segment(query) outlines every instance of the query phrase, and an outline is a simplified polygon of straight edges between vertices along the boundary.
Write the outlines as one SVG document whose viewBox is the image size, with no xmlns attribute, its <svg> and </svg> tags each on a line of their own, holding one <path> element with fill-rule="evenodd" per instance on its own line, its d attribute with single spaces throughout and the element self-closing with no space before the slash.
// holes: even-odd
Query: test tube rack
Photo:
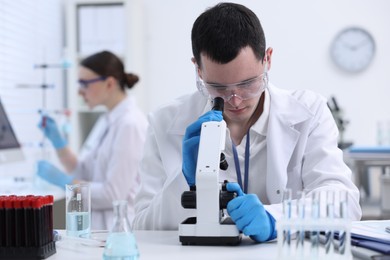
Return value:
<svg viewBox="0 0 390 260">
<path fill-rule="evenodd" d="M 350 237 L 351 221 L 344 219 L 319 219 L 315 220 L 299 219 L 284 219 L 277 222 L 277 227 L 278 239 L 277 237 L 279 259 L 330 259 L 335 260 L 340 259 L 352 260 L 351 247 L 351 235 Z"/>
<path fill-rule="evenodd" d="M 44 259 L 56 253 L 55 243 L 53 240 L 53 196 L 35 196 L 31 195 L 25 196 L 19 196 L 12 195 L 8 196 L 0 196 L 0 259 Z"/>
<path fill-rule="evenodd" d="M 291 189 L 286 189 L 283 193 L 283 217 L 276 223 L 278 238 L 277 236 L 279 259 L 330 259 L 334 260 L 341 259 L 352 259 L 351 248 L 351 237 L 350 233 L 351 227 L 351 220 L 347 217 L 348 192 L 344 190 L 323 190 L 311 192 L 310 197 L 303 191 L 297 192 L 294 201 Z"/>
</svg>

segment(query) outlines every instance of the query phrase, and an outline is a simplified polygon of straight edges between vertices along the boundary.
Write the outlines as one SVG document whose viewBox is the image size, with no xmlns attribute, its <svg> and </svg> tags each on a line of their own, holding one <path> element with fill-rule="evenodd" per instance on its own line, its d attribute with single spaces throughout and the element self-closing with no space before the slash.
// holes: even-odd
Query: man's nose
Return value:
<svg viewBox="0 0 390 260">
<path fill-rule="evenodd" d="M 233 93 L 235 94 L 230 95 L 227 100 L 230 105 L 234 107 L 238 107 L 241 103 L 243 101 L 241 97 L 240 98 L 237 94 Z"/>
</svg>

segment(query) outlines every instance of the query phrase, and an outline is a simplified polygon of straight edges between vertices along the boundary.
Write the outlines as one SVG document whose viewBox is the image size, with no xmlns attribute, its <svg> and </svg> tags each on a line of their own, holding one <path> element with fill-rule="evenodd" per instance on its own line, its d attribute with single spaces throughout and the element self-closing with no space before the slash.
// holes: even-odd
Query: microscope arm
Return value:
<svg viewBox="0 0 390 260">
<path fill-rule="evenodd" d="M 219 199 L 220 187 L 219 179 L 220 163 L 220 155 L 225 146 L 226 122 L 222 120 L 221 122 L 212 121 L 203 123 L 201 132 L 197 165 L 196 171 L 197 209 L 197 223 L 201 226 L 208 228 L 219 225 L 221 216 Z"/>
</svg>

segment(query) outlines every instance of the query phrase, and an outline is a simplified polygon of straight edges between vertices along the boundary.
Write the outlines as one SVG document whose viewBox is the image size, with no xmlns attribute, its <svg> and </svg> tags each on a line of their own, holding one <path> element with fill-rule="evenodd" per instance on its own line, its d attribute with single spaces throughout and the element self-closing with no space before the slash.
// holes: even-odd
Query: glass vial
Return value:
<svg viewBox="0 0 390 260">
<path fill-rule="evenodd" d="M 381 146 L 385 144 L 385 134 L 384 123 L 381 121 L 377 121 L 377 127 L 376 131 L 377 145 L 380 146 Z"/>
<path fill-rule="evenodd" d="M 129 222 L 127 216 L 127 201 L 123 200 L 113 202 L 114 216 L 114 224 L 111 230 L 107 239 L 103 255 L 104 260 L 139 260 L 139 253 L 135 238 L 133 233 Z"/>
</svg>

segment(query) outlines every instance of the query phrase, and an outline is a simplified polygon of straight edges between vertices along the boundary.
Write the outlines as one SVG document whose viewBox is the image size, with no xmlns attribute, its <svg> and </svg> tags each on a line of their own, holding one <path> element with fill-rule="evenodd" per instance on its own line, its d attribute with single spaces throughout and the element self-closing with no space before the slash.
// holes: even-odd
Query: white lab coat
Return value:
<svg viewBox="0 0 390 260">
<path fill-rule="evenodd" d="M 147 122 L 146 117 L 137 106 L 135 100 L 129 96 L 121 102 L 111 111 L 100 116 L 91 133 L 99 136 L 93 146 L 88 147 L 89 152 L 84 152 L 83 156 L 79 159 L 78 164 L 74 172 L 76 178 L 90 182 L 91 186 L 91 208 L 92 212 L 91 221 L 91 225 L 92 229 L 110 229 L 113 224 L 113 209 L 112 202 L 115 200 L 128 200 L 128 214 L 131 221 L 134 216 L 134 204 L 135 196 L 138 191 L 140 182 L 137 168 L 140 161 L 143 150 L 147 127 Z"/>
<path fill-rule="evenodd" d="M 337 148 L 338 130 L 326 103 L 326 99 L 310 91 L 298 91 L 282 90 L 270 85 L 268 89 L 270 98 L 267 138 L 266 194 L 269 202 L 265 207 L 277 220 L 282 216 L 281 205 L 283 190 L 287 188 L 291 188 L 295 197 L 297 191 L 304 189 L 307 193 L 331 187 L 349 191 L 349 216 L 356 221 L 361 218 L 361 209 L 359 205 L 359 194 L 358 190 L 351 180 L 351 171 L 343 161 L 343 155 L 341 150 Z M 189 188 L 182 173 L 182 140 L 187 126 L 194 122 L 201 115 L 211 109 L 210 103 L 197 92 L 191 95 L 187 95 L 175 100 L 166 106 L 149 115 L 149 128 L 145 145 L 144 154 L 140 167 L 141 181 L 141 188 L 136 198 L 136 216 L 133 224 L 135 229 L 150 229 L 173 230 L 178 229 L 178 224 L 188 217 L 195 216 L 194 210 L 181 208 L 181 194 Z M 256 185 L 256 176 L 262 165 L 256 165 L 256 154 L 251 154 L 250 167 L 249 171 L 251 175 L 248 192 L 251 193 L 251 186 Z M 230 165 L 228 169 L 230 181 L 237 179 L 234 164 L 228 150 L 226 156 Z M 242 153 L 240 157 L 240 165 L 244 165 Z M 255 142 L 251 135 L 251 145 Z M 229 147 L 227 138 L 226 150 Z"/>
</svg>

